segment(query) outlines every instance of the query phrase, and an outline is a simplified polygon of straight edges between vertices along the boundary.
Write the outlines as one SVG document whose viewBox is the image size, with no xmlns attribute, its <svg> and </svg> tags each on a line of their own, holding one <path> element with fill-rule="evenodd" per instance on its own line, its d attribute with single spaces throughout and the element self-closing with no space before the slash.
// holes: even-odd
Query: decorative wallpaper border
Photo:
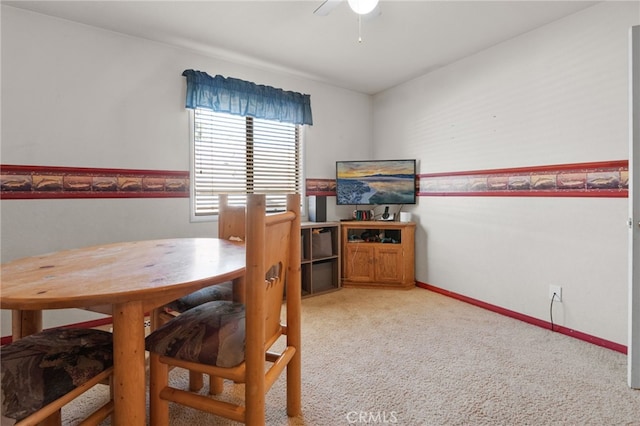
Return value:
<svg viewBox="0 0 640 426">
<path fill-rule="evenodd" d="M 628 197 L 629 181 L 628 160 L 543 166 L 458 172 L 426 174 L 418 174 L 418 196 L 491 196 L 596 197 Z"/>
<path fill-rule="evenodd" d="M 417 191 L 418 196 L 528 196 L 559 197 L 628 197 L 629 181 L 628 160 L 472 171 L 418 174 Z M 172 171 L 15 165 L 0 165 L 0 199 L 112 198 L 188 198 L 190 194 L 189 171 Z M 305 182 L 306 194 L 310 196 L 335 196 L 335 179 L 307 178 Z"/>
<path fill-rule="evenodd" d="M 308 196 L 336 196 L 336 179 L 322 179 L 310 178 L 305 180 L 305 194 Z"/>
<path fill-rule="evenodd" d="M 189 197 L 189 171 L 179 171 L 134 170 L 126 169 L 86 168 L 16 165 L 0 165 L 0 198 L 5 199 L 50 199 L 73 198 L 158 198 Z"/>
</svg>

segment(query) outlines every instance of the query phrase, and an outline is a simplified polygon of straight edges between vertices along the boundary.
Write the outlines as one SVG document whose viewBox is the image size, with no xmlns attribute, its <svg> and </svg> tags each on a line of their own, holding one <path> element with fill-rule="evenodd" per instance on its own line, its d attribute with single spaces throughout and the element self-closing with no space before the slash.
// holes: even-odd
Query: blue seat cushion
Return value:
<svg viewBox="0 0 640 426">
<path fill-rule="evenodd" d="M 180 298 L 168 304 L 167 307 L 172 310 L 180 313 L 207 302 L 212 301 L 221 301 L 219 300 L 229 301 L 233 301 L 233 286 L 231 281 L 220 284 L 207 287 Z"/>
<path fill-rule="evenodd" d="M 243 304 L 226 301 L 212 301 L 200 305 L 184 312 L 161 326 L 146 338 L 146 349 L 154 353 L 182 360 L 223 367 L 232 367 L 238 365 L 244 361 L 245 353 L 245 308 Z"/>
<path fill-rule="evenodd" d="M 2 415 L 9 418 L 20 420 L 30 415 L 74 389 L 113 365 L 113 355 L 112 334 L 103 330 L 85 329 L 62 328 L 43 331 L 23 338 L 0 348 L 1 369 Z"/>
</svg>

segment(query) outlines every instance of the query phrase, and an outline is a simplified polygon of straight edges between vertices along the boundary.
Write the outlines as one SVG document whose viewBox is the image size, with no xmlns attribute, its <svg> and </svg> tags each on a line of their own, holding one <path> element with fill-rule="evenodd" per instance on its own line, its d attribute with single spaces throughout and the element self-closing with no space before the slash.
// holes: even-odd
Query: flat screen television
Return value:
<svg viewBox="0 0 640 426">
<path fill-rule="evenodd" d="M 364 160 L 362 161 L 336 161 L 336 196 L 338 205 L 379 205 L 416 204 L 416 160 Z"/>
</svg>

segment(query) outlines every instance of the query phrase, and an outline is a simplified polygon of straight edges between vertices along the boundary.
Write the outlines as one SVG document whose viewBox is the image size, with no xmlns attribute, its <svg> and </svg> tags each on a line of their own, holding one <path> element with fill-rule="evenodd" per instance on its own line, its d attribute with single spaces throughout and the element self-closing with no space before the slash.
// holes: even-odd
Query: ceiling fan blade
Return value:
<svg viewBox="0 0 640 426">
<path fill-rule="evenodd" d="M 326 0 L 313 12 L 315 15 L 322 16 L 326 16 L 338 6 L 342 1 L 343 0 Z"/>
</svg>

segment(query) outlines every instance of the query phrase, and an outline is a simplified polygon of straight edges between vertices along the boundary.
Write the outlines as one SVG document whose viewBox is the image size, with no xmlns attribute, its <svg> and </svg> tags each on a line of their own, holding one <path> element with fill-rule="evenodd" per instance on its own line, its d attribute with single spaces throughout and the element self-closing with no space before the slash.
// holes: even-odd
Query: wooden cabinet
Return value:
<svg viewBox="0 0 640 426">
<path fill-rule="evenodd" d="M 301 227 L 301 273 L 302 293 L 303 297 L 322 293 L 339 289 L 341 285 L 340 278 L 340 222 L 302 222 Z"/>
<path fill-rule="evenodd" d="M 378 221 L 350 221 L 342 223 L 341 241 L 343 258 L 342 263 L 342 286 L 347 287 L 392 288 L 400 288 L 407 289 L 415 286 L 415 258 L 414 254 L 415 230 L 415 223 L 388 222 Z"/>
</svg>

